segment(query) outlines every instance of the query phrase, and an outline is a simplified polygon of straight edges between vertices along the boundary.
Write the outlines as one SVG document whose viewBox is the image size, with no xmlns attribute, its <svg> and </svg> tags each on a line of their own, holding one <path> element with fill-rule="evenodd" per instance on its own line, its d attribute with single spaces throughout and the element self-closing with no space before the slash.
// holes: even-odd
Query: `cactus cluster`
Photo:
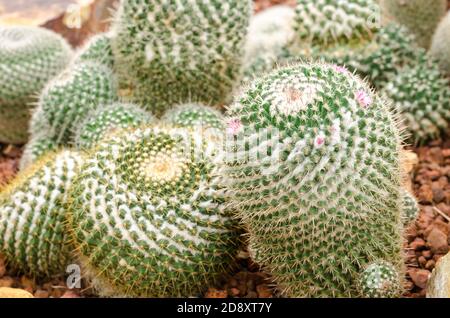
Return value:
<svg viewBox="0 0 450 318">
<path fill-rule="evenodd" d="M 277 70 L 258 80 L 238 98 L 228 111 L 229 132 L 243 142 L 233 143 L 228 156 L 227 182 L 236 205 L 239 209 L 238 214 L 249 231 L 249 246 L 254 259 L 271 273 L 286 296 L 371 296 L 359 288 L 359 278 L 364 268 L 382 260 L 394 268 L 396 273 L 396 296 L 401 290 L 402 264 L 401 209 L 399 163 L 401 139 L 392 115 L 382 99 L 371 91 L 368 85 L 341 67 L 318 64 L 302 64 Z M 381 291 L 381 296 L 392 296 Z"/>
<path fill-rule="evenodd" d="M 234 87 L 240 76 L 241 59 L 251 7 L 249 0 L 238 0 L 176 1 L 154 0 L 151 5 L 145 0 L 122 1 L 113 27 L 116 34 L 112 42 L 116 66 L 121 85 L 133 87 L 133 93 L 129 96 L 132 101 L 147 106 L 149 110 L 159 115 L 174 104 L 193 101 L 202 103 L 221 104 L 227 102 Z"/>
<path fill-rule="evenodd" d="M 438 26 L 438 27 L 433 37 L 430 49 L 430 53 L 432 57 L 436 59 L 440 66 L 441 70 L 445 75 L 450 76 L 450 13 L 445 16 L 445 17 Z"/>
<path fill-rule="evenodd" d="M 77 53 L 73 61 L 74 64 L 82 62 L 86 62 L 90 61 L 106 65 L 110 68 L 114 68 L 114 59 L 112 49 L 111 40 L 113 35 L 109 33 L 101 33 L 90 38 L 84 46 Z"/>
<path fill-rule="evenodd" d="M 60 36 L 51 31 L 36 27 L 14 26 L 0 26 L 0 142 L 21 144 L 27 140 L 27 127 L 30 116 L 31 103 L 35 102 L 36 97 L 47 82 L 64 69 L 69 62 L 72 52 L 66 41 Z"/>
<path fill-rule="evenodd" d="M 131 132 L 121 132 L 98 145 L 97 150 L 88 157 L 75 181 L 71 192 L 70 225 L 77 254 L 82 264 L 94 277 L 94 282 L 100 293 L 136 296 L 196 296 L 232 268 L 240 241 L 236 223 L 229 211 L 225 209 L 225 197 L 221 184 L 220 166 L 215 161 L 216 157 L 204 152 L 206 144 L 196 133 L 183 130 L 153 127 L 138 129 Z"/>
</svg>

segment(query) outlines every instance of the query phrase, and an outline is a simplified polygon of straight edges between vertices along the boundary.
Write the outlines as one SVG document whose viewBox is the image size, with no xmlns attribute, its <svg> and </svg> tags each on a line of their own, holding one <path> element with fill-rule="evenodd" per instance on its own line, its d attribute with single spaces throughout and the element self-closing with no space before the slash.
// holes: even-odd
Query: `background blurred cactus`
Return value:
<svg viewBox="0 0 450 318">
<path fill-rule="evenodd" d="M 48 30 L 35 27 L 15 26 L 0 26 L 0 142 L 20 144 L 26 142 L 28 122 L 30 118 L 31 104 L 37 99 L 37 95 L 47 82 L 59 73 L 68 65 L 72 52 L 69 46 L 62 37 Z"/>
<path fill-rule="evenodd" d="M 381 10 L 383 20 L 388 22 L 393 21 L 397 22 L 402 25 L 406 26 L 411 33 L 415 35 L 418 44 L 424 48 L 428 48 L 433 34 L 438 24 L 447 12 L 448 1 L 446 0 L 380 0 Z"/>
<path fill-rule="evenodd" d="M 433 37 L 431 46 L 430 51 L 431 56 L 437 60 L 443 73 L 450 77 L 450 14 L 447 14 L 445 18 L 441 22 L 438 27 Z"/>
<path fill-rule="evenodd" d="M 156 0 L 150 5 L 144 0 L 122 1 L 112 30 L 118 35 L 113 39 L 113 50 L 120 81 L 124 87 L 132 86 L 131 101 L 141 104 L 157 115 L 161 115 L 170 106 L 185 102 L 201 102 L 215 105 L 219 105 L 227 102 L 234 87 L 238 83 L 242 56 L 251 10 L 251 0 L 235 0 L 223 1 L 219 0 L 171 2 Z"/>
<path fill-rule="evenodd" d="M 402 189 L 401 196 L 402 194 L 402 202 L 403 208 L 402 217 L 404 226 L 408 226 L 409 225 L 418 217 L 419 213 L 419 207 L 416 199 L 410 192 L 405 189 Z"/>
<path fill-rule="evenodd" d="M 102 33 L 96 35 L 89 39 L 85 45 L 78 51 L 73 63 L 87 62 L 89 61 L 98 63 L 103 64 L 112 69 L 114 65 L 114 59 L 112 51 L 111 42 L 111 38 L 114 36 L 110 33 Z"/>
<path fill-rule="evenodd" d="M 383 99 L 373 93 L 367 84 L 339 66 L 316 64 L 301 64 L 277 70 L 254 82 L 228 110 L 229 122 L 228 132 L 241 141 L 232 145 L 229 156 L 227 174 L 228 187 L 249 234 L 249 247 L 254 260 L 270 272 L 282 292 L 287 296 L 302 297 L 372 296 L 359 288 L 359 277 L 366 266 L 382 260 L 396 270 L 395 295 L 400 295 L 403 270 L 401 225 L 400 160 L 401 138 L 392 115 Z M 394 296 L 379 289 L 380 296 Z M 262 133 L 267 135 L 267 140 L 259 141 Z"/>
</svg>

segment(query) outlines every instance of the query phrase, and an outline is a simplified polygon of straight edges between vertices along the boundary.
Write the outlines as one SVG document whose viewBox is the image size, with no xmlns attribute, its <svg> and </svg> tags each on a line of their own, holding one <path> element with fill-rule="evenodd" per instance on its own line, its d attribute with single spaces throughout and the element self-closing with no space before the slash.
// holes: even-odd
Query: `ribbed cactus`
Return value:
<svg viewBox="0 0 450 318">
<path fill-rule="evenodd" d="M 167 297 L 198 295 L 231 269 L 240 243 L 240 236 L 230 212 L 225 209 L 225 195 L 221 186 L 221 175 L 215 152 L 205 152 L 206 144 L 197 133 L 184 130 L 153 127 L 121 132 L 100 143 L 86 161 L 79 176 L 75 181 L 71 193 L 72 200 L 70 225 L 77 253 L 85 271 L 94 277 L 93 285 L 98 287 L 100 294 Z"/>
<path fill-rule="evenodd" d="M 95 62 L 105 65 L 112 69 L 114 65 L 114 59 L 112 51 L 111 42 L 111 38 L 114 36 L 110 33 L 102 33 L 92 37 L 82 48 L 78 51 L 73 63 L 86 62 L 90 61 Z"/>
<path fill-rule="evenodd" d="M 450 12 L 441 22 L 438 27 L 433 37 L 431 45 L 430 52 L 431 56 L 437 60 L 442 72 L 450 77 Z"/>
<path fill-rule="evenodd" d="M 58 145 L 52 136 L 48 136 L 44 133 L 35 135 L 29 140 L 24 149 L 22 156 L 20 160 L 20 164 L 19 166 L 20 170 L 24 170 L 24 169 L 49 153 L 58 150 Z"/>
<path fill-rule="evenodd" d="M 255 261 L 267 269 L 285 295 L 298 297 L 303 296 L 315 297 L 368 296 L 359 286 L 360 275 L 366 267 L 383 261 L 396 268 L 397 290 L 401 289 L 400 278 L 403 272 L 401 224 L 400 169 L 400 136 L 392 115 L 382 98 L 372 92 L 367 84 L 341 67 L 323 64 L 300 64 L 280 69 L 254 82 L 229 109 L 228 130 L 232 144 L 227 149 L 227 179 L 230 194 L 241 218 L 249 233 L 249 247 Z"/>
<path fill-rule="evenodd" d="M 92 147 L 100 140 L 108 134 L 111 133 L 117 129 L 123 129 L 132 127 L 136 128 L 143 125 L 152 123 L 155 119 L 151 114 L 143 110 L 138 106 L 130 104 L 119 103 L 115 103 L 105 107 L 101 107 L 88 115 L 85 121 L 80 124 L 75 134 L 74 141 L 76 147 L 80 149 L 88 149 Z"/>
<path fill-rule="evenodd" d="M 295 27 L 297 35 L 297 39 L 304 44 L 311 43 L 324 45 L 337 42 L 370 38 L 375 31 L 379 28 L 379 7 L 375 0 L 341 0 L 337 1 L 323 0 L 297 0 Z"/>
<path fill-rule="evenodd" d="M 438 137 L 447 130 L 450 119 L 450 92 L 449 81 L 441 75 L 440 71 L 436 63 L 423 54 L 418 64 L 409 67 L 403 68 L 399 74 L 390 82 L 385 87 L 383 91 L 402 115 L 404 119 L 404 123 L 411 136 L 412 142 L 419 144 Z"/>
<path fill-rule="evenodd" d="M 67 232 L 65 228 L 66 216 L 67 191 L 82 162 L 82 158 L 79 154 L 69 151 L 64 151 L 57 154 L 50 154 L 21 173 L 13 183 L 7 186 L 0 195 L 0 253 L 5 255 L 11 268 L 17 271 L 39 277 L 63 273 L 68 260 L 70 249 L 67 245 Z"/>
<path fill-rule="evenodd" d="M 30 116 L 30 103 L 34 102 L 40 91 L 48 81 L 64 69 L 68 64 L 72 53 L 70 47 L 62 37 L 51 31 L 36 27 L 14 26 L 0 26 L 0 141 L 8 143 L 24 143 L 27 139 L 27 127 Z"/>
<path fill-rule="evenodd" d="M 185 0 L 177 1 L 155 0 L 150 3 L 146 0 L 130 0 L 121 2 L 113 30 L 117 35 L 112 42 L 116 65 L 121 84 L 127 87 L 132 86 L 131 100 L 146 106 L 158 116 L 167 108 L 177 104 L 190 101 L 217 104 L 222 104 L 228 101 L 230 95 L 240 76 L 240 66 L 251 9 L 250 0 Z"/>
<path fill-rule="evenodd" d="M 380 0 L 381 10 L 383 20 L 389 22 L 394 21 L 407 27 L 411 33 L 415 35 L 418 44 L 424 48 L 428 48 L 433 34 L 437 26 L 446 13 L 447 11 L 447 0 Z"/>
<path fill-rule="evenodd" d="M 419 214 L 419 207 L 416 199 L 410 192 L 405 189 L 402 189 L 401 196 L 402 194 L 402 201 L 403 209 L 402 215 L 403 223 L 406 227 L 407 226 L 417 218 Z"/>
<path fill-rule="evenodd" d="M 48 131 L 47 135 L 54 138 L 56 144 L 66 144 L 72 141 L 74 130 L 87 116 L 89 112 L 97 108 L 102 105 L 106 105 L 111 103 L 118 99 L 115 78 L 111 70 L 105 66 L 94 62 L 84 62 L 86 63 L 75 64 L 61 74 L 45 88 L 40 97 L 37 111 L 39 115 L 39 119 L 32 120 L 32 124 L 38 125 L 38 128 L 31 126 L 31 133 L 38 133 L 46 122 Z"/>
</svg>

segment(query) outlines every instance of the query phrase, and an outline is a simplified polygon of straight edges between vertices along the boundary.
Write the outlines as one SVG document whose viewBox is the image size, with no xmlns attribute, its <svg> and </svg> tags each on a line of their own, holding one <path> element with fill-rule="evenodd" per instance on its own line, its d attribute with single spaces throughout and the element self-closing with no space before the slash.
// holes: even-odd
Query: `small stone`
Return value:
<svg viewBox="0 0 450 318">
<path fill-rule="evenodd" d="M 80 298 L 80 295 L 77 293 L 73 291 L 69 290 L 68 290 L 60 297 L 63 298 Z"/>
<path fill-rule="evenodd" d="M 431 259 L 432 260 L 427 261 L 426 265 L 425 263 L 425 268 L 431 271 L 433 268 L 434 270 L 435 265 L 435 261 Z"/>
<path fill-rule="evenodd" d="M 32 294 L 22 289 L 11 288 L 7 287 L 0 287 L 0 298 L 34 298 Z"/>
<path fill-rule="evenodd" d="M 432 252 L 429 250 L 424 250 L 423 252 L 422 250 L 422 255 L 427 259 L 433 258 L 432 257 Z"/>
<path fill-rule="evenodd" d="M 10 277 L 6 276 L 7 277 L 0 278 L 0 287 L 12 287 L 14 284 L 14 279 Z"/>
<path fill-rule="evenodd" d="M 430 149 L 429 154 L 431 160 L 436 163 L 440 165 L 443 164 L 444 160 L 444 155 L 443 157 L 442 149 L 439 147 L 434 147 Z"/>
<path fill-rule="evenodd" d="M 254 291 L 249 291 L 245 297 L 246 298 L 257 298 L 258 296 L 258 294 Z"/>
<path fill-rule="evenodd" d="M 426 288 L 430 273 L 428 270 L 420 269 L 410 269 L 408 272 L 411 278 L 415 285 L 422 289 Z"/>
<path fill-rule="evenodd" d="M 240 292 L 239 289 L 235 288 L 231 288 L 230 291 L 231 295 L 235 297 L 239 296 Z"/>
<path fill-rule="evenodd" d="M 259 299 L 260 298 L 271 298 L 273 297 L 272 293 L 268 287 L 266 286 L 268 285 L 261 284 L 256 287 L 256 290 L 258 294 Z"/>
<path fill-rule="evenodd" d="M 447 235 L 435 227 L 430 233 L 428 236 L 428 245 L 433 253 L 438 254 L 445 254 L 449 251 L 449 247 L 447 239 Z"/>
<path fill-rule="evenodd" d="M 434 202 L 439 203 L 445 200 L 445 194 L 442 188 L 440 187 L 434 187 L 433 185 L 432 190 L 433 194 L 433 198 Z"/>
<path fill-rule="evenodd" d="M 427 262 L 426 258 L 422 256 L 421 255 L 418 259 L 418 262 L 423 268 Z"/>
<path fill-rule="evenodd" d="M 238 286 L 238 282 L 235 278 L 231 278 L 228 283 L 230 283 L 228 284 L 232 287 L 236 287 Z"/>
<path fill-rule="evenodd" d="M 34 294 L 34 297 L 37 298 L 49 298 L 49 292 L 45 290 L 38 289 Z"/>
<path fill-rule="evenodd" d="M 23 289 L 24 289 L 31 293 L 35 290 L 36 285 L 34 280 L 29 278 L 25 276 L 21 276 L 20 281 L 20 283 Z"/>
<path fill-rule="evenodd" d="M 414 250 L 421 250 L 426 247 L 426 242 L 422 239 L 420 238 L 416 238 L 410 245 L 410 247 Z"/>
<path fill-rule="evenodd" d="M 205 298 L 227 298 L 228 294 L 225 290 L 220 290 L 213 288 L 209 288 L 205 296 Z"/>
<path fill-rule="evenodd" d="M 431 188 L 432 187 L 427 184 L 425 184 L 421 186 L 418 191 L 418 198 L 420 202 L 420 203 L 424 204 L 431 203 L 433 200 L 433 192 Z"/>
</svg>

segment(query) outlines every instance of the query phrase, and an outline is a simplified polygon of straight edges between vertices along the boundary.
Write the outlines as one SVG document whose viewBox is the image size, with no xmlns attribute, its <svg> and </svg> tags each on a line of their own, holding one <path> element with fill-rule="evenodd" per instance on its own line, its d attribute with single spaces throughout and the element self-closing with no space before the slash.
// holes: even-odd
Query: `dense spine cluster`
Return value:
<svg viewBox="0 0 450 318">
<path fill-rule="evenodd" d="M 222 104 L 228 101 L 234 86 L 239 80 L 241 61 L 251 8 L 250 0 L 231 0 L 227 1 L 215 0 L 187 0 L 175 1 L 155 0 L 150 4 L 145 0 L 128 0 L 121 3 L 114 25 L 115 36 L 112 43 L 115 61 L 121 85 L 132 88 L 131 100 L 141 104 L 157 115 L 163 114 L 164 110 L 176 104 L 190 101 L 217 104 Z"/>
<path fill-rule="evenodd" d="M 25 147 L 21 158 L 19 168 L 23 170 L 30 165 L 37 161 L 48 153 L 58 150 L 58 145 L 55 141 L 52 136 L 48 136 L 44 133 L 33 136 L 28 142 Z"/>
<path fill-rule="evenodd" d="M 403 208 L 402 217 L 404 226 L 407 226 L 417 218 L 419 214 L 419 207 L 416 199 L 410 192 L 405 189 L 402 189 L 402 202 Z"/>
<path fill-rule="evenodd" d="M 394 297 L 398 296 L 401 291 L 401 286 L 399 286 L 400 277 L 397 270 L 389 263 L 380 262 L 378 263 L 374 263 L 368 266 L 363 272 L 360 278 L 360 287 L 363 292 L 363 295 L 368 298 L 381 298 Z"/>
<path fill-rule="evenodd" d="M 30 103 L 34 102 L 37 95 L 47 82 L 64 69 L 68 64 L 72 53 L 70 47 L 64 39 L 51 31 L 35 27 L 15 26 L 0 26 L 0 141 L 8 143 L 24 143 L 27 139 L 27 127 L 30 116 Z"/>
<path fill-rule="evenodd" d="M 392 115 L 382 98 L 372 92 L 368 85 L 342 67 L 318 64 L 300 64 L 280 69 L 254 82 L 229 109 L 228 132 L 237 140 L 228 151 L 227 182 L 240 216 L 249 233 L 250 251 L 255 260 L 270 272 L 284 294 L 297 297 L 370 296 L 358 287 L 360 275 L 365 268 L 382 260 L 394 268 L 399 280 L 403 272 L 401 225 L 400 160 L 400 137 Z M 401 289 L 401 282 L 396 281 L 397 291 Z"/>
<path fill-rule="evenodd" d="M 78 153 L 70 151 L 64 151 L 59 153 L 48 155 L 21 173 L 14 182 L 6 187 L 0 195 L 0 252 L 5 255 L 11 268 L 20 272 L 40 277 L 64 273 L 71 247 L 67 246 L 67 232 L 65 228 L 66 216 L 67 193 L 73 179 L 78 173 L 83 159 Z"/>
<path fill-rule="evenodd" d="M 74 183 L 71 193 L 72 203 L 70 208 L 71 218 L 69 223 L 77 253 L 85 271 L 94 275 L 93 283 L 99 290 L 100 294 L 167 297 L 186 296 L 196 296 L 231 269 L 240 244 L 240 236 L 230 212 L 225 207 L 225 196 L 222 186 L 220 168 L 216 159 L 217 150 L 209 153 L 204 151 L 206 147 L 205 141 L 194 132 L 154 127 L 123 131 L 100 143 L 87 159 Z"/>
<path fill-rule="evenodd" d="M 112 69 L 114 65 L 114 60 L 111 43 L 111 38 L 114 36 L 110 33 L 102 33 L 92 37 L 77 54 L 77 55 L 74 59 L 73 63 L 87 62 L 89 61 L 98 63 L 103 64 Z"/>
</svg>

